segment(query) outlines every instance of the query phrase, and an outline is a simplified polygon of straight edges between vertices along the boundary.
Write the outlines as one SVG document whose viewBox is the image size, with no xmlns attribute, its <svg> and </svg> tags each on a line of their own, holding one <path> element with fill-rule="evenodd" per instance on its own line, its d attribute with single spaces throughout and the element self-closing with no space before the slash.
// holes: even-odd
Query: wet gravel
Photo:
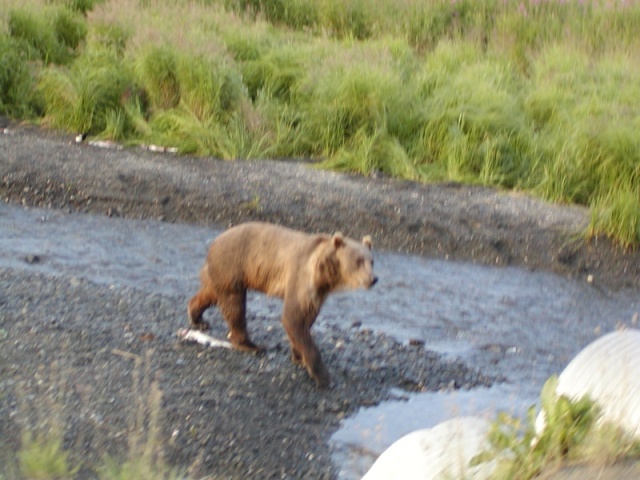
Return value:
<svg viewBox="0 0 640 480">
<path fill-rule="evenodd" d="M 0 268 L 0 424 L 0 449 L 15 452 L 22 426 L 35 432 L 57 423 L 65 431 L 65 445 L 81 468 L 78 478 L 94 478 L 94 467 L 105 454 L 125 455 L 140 432 L 152 433 L 157 425 L 159 439 L 155 442 L 168 464 L 185 468 L 196 478 L 335 478 L 327 440 L 344 418 L 362 407 L 411 391 L 469 388 L 498 381 L 461 362 L 446 360 L 417 343 L 404 343 L 345 322 L 341 327 L 319 323 L 313 330 L 335 384 L 330 391 L 318 391 L 302 369 L 292 365 L 278 315 L 248 315 L 254 340 L 269 347 L 261 357 L 177 342 L 175 331 L 185 323 L 185 297 L 120 286 L 99 285 L 70 275 L 52 275 Z M 591 278 L 601 289 L 640 288 L 640 253 L 622 251 L 602 237 L 585 241 L 581 235 L 589 217 L 583 208 L 555 206 L 517 194 L 455 184 L 424 185 L 376 176 L 367 178 L 320 171 L 300 162 L 230 162 L 155 154 L 138 149 L 108 150 L 75 144 L 71 137 L 6 123 L 0 135 L 0 198 L 7 202 L 134 218 L 149 218 L 222 227 L 248 219 L 267 220 L 310 231 L 341 231 L 353 237 L 371 234 L 377 247 L 433 257 L 546 270 L 574 278 Z M 214 336 L 224 336 L 222 321 L 214 321 Z M 159 405 L 160 419 L 153 421 L 154 405 Z"/>
</svg>

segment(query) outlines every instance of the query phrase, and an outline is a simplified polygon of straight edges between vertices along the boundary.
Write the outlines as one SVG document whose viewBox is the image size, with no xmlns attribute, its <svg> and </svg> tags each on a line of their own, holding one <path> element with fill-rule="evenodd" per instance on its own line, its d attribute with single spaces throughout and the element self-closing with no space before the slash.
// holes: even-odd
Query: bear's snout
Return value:
<svg viewBox="0 0 640 480">
<path fill-rule="evenodd" d="M 371 281 L 369 288 L 373 287 L 378 281 L 378 277 L 376 276 L 374 276 Z"/>
</svg>

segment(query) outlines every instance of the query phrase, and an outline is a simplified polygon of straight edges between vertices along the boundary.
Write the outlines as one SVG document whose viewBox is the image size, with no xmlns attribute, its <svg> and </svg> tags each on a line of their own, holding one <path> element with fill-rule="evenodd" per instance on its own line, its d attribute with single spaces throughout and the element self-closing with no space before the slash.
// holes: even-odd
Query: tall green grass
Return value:
<svg viewBox="0 0 640 480">
<path fill-rule="evenodd" d="M 14 117 L 30 117 L 36 113 L 36 100 L 34 96 L 34 81 L 31 74 L 28 61 L 17 42 L 10 38 L 0 36 L 0 115 L 6 115 Z"/>
<path fill-rule="evenodd" d="M 640 121 L 640 85 L 638 69 L 640 2 L 593 0 L 403 0 L 349 0 L 163 0 L 57 1 L 53 6 L 42 0 L 0 0 L 3 43 L 12 47 L 0 55 L 0 107 L 5 114 L 38 118 L 54 126 L 130 143 L 153 142 L 178 147 L 181 151 L 230 159 L 252 157 L 314 158 L 325 167 L 368 174 L 374 171 L 424 181 L 452 180 L 526 190 L 554 201 L 587 205 L 591 210 L 590 233 L 610 236 L 626 247 L 639 245 L 640 152 L 636 134 Z M 19 64 L 14 73 L 1 65 Z"/>
</svg>

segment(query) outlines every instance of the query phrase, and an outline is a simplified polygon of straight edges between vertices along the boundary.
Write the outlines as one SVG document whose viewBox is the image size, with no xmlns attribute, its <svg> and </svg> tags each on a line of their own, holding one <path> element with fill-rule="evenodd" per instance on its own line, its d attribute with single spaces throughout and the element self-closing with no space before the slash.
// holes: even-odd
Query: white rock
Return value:
<svg viewBox="0 0 640 480">
<path fill-rule="evenodd" d="M 418 430 L 402 437 L 384 451 L 361 480 L 423 480 L 452 478 L 453 479 L 470 479 L 479 480 L 489 478 L 495 467 L 495 463 L 491 462 L 472 467 L 469 466 L 470 459 L 489 448 L 487 433 L 491 423 L 479 417 L 461 417 L 449 420 L 429 429 Z"/>
<path fill-rule="evenodd" d="M 598 404 L 602 412 L 601 421 L 614 423 L 635 437 L 640 437 L 640 331 L 631 329 L 609 333 L 588 345 L 572 360 L 559 377 L 556 391 L 558 395 L 562 395 L 575 400 L 587 395 Z M 544 412 L 540 412 L 536 420 L 536 431 L 541 432 L 545 425 Z"/>
</svg>

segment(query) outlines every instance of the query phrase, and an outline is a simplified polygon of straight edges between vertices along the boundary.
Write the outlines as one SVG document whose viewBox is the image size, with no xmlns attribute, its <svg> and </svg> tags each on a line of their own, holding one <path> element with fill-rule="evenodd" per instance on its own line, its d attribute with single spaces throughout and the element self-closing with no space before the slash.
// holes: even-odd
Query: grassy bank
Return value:
<svg viewBox="0 0 640 480">
<path fill-rule="evenodd" d="M 325 167 L 367 174 L 376 171 L 421 181 L 453 180 L 524 190 L 554 201 L 587 205 L 592 210 L 590 234 L 607 234 L 626 247 L 640 244 L 640 69 L 640 38 L 634 29 L 640 22 L 639 0 L 403 0 L 199 0 L 0 0 L 0 114 L 33 119 L 46 125 L 128 143 L 153 143 L 177 147 L 180 151 L 226 158 L 318 158 Z"/>
</svg>

